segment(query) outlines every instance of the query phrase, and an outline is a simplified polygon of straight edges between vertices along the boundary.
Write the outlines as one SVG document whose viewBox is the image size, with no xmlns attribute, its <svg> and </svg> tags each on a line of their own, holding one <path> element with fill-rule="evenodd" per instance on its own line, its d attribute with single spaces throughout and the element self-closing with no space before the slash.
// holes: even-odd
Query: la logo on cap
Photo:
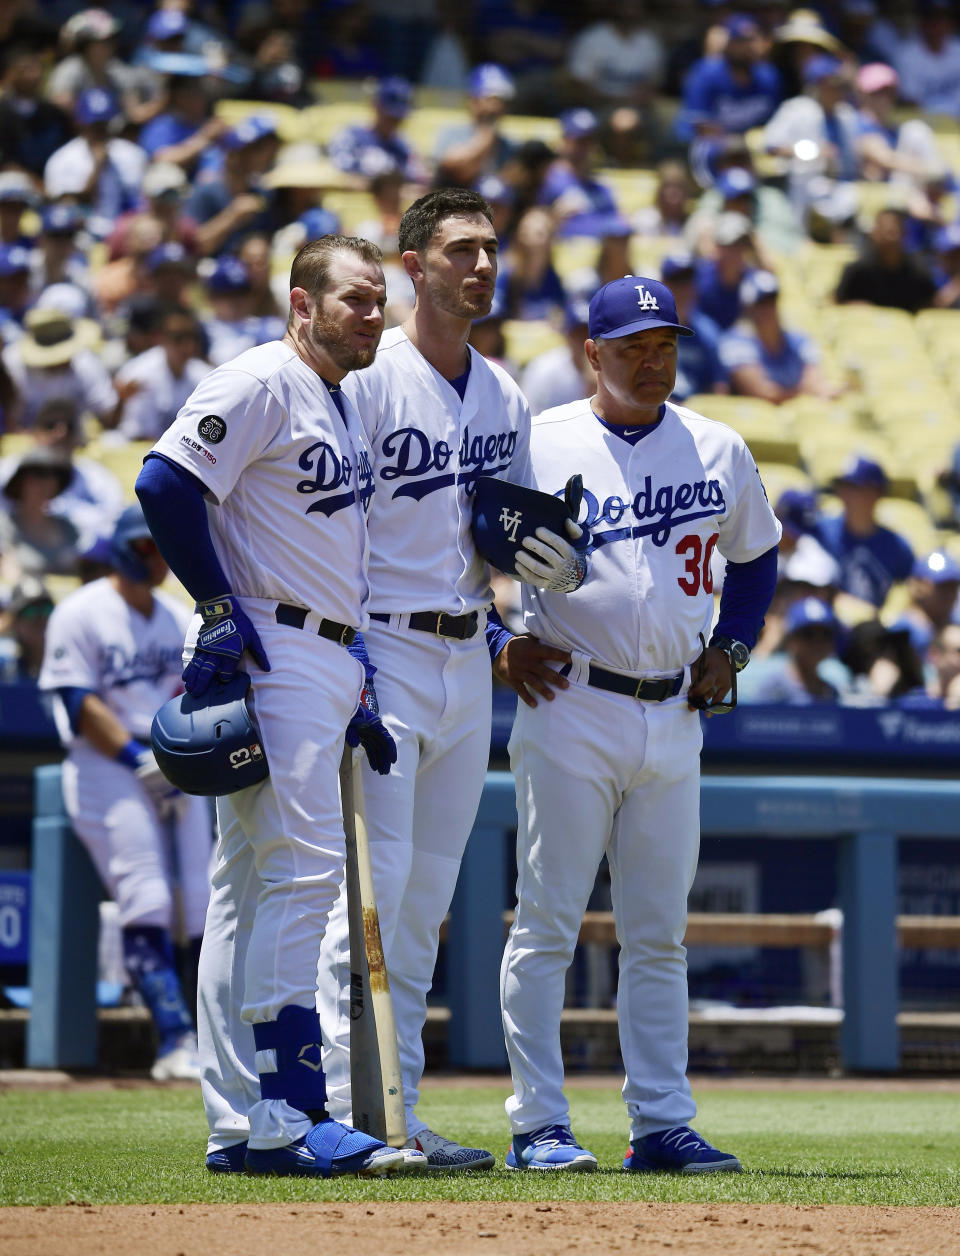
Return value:
<svg viewBox="0 0 960 1256">
<path fill-rule="evenodd" d="M 660 308 L 659 303 L 653 293 L 647 290 L 643 284 L 637 284 L 635 287 L 638 294 L 638 304 L 639 308 L 646 311 L 651 310 L 658 311 Z"/>
</svg>

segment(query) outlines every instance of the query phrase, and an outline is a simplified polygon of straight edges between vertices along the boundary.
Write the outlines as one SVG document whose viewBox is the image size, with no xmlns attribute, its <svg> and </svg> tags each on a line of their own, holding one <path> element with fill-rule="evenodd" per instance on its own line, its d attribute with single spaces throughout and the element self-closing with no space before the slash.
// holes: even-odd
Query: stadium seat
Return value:
<svg viewBox="0 0 960 1256">
<path fill-rule="evenodd" d="M 771 403 L 758 398 L 708 394 L 690 396 L 684 404 L 709 418 L 727 424 L 742 436 L 757 461 L 800 466 L 800 448 L 792 433 L 792 423 L 788 415 L 782 415 L 779 408 Z"/>
<path fill-rule="evenodd" d="M 626 216 L 654 204 L 659 178 L 655 171 L 642 169 L 602 168 L 595 171 L 595 177 L 612 191 L 619 208 Z M 677 248 L 677 239 L 673 236 L 673 247 Z"/>
<path fill-rule="evenodd" d="M 378 219 L 379 213 L 375 199 L 369 192 L 361 190 L 337 189 L 324 193 L 323 208 L 337 214 L 340 219 L 344 232 L 348 235 L 354 234 L 359 224 Z"/>
<path fill-rule="evenodd" d="M 935 548 L 937 540 L 937 531 L 932 518 L 926 507 L 918 502 L 890 496 L 883 498 L 878 505 L 877 516 L 880 523 L 898 532 L 906 538 L 916 554 L 926 553 Z"/>
<path fill-rule="evenodd" d="M 293 143 L 310 138 L 304 127 L 304 120 L 309 111 L 296 109 L 291 106 L 278 103 L 241 99 L 225 98 L 216 102 L 215 114 L 231 127 L 235 127 L 247 118 L 254 116 L 270 117 L 275 125 L 278 136 L 282 142 Z"/>
<path fill-rule="evenodd" d="M 532 139 L 539 139 L 554 148 L 559 142 L 562 134 L 558 119 L 542 116 L 513 114 L 507 113 L 501 121 L 500 128 L 503 134 L 516 143 L 520 143 Z M 460 113 L 461 121 L 463 117 L 463 109 Z M 603 178 L 602 173 L 597 176 Z"/>
<path fill-rule="evenodd" d="M 154 441 L 140 440 L 120 443 L 109 440 L 99 440 L 88 445 L 85 451 L 87 456 L 99 462 L 116 476 L 122 485 L 128 502 L 135 501 L 134 485 L 143 463 L 143 459 L 153 446 Z"/>
<path fill-rule="evenodd" d="M 562 280 L 566 283 L 582 278 L 585 272 L 595 271 L 600 251 L 600 240 L 590 237 L 571 237 L 554 241 L 552 254 L 554 267 Z"/>
<path fill-rule="evenodd" d="M 783 492 L 789 489 L 793 490 L 814 491 L 814 486 L 808 474 L 801 468 L 793 464 L 773 462 L 764 460 L 758 463 L 759 472 L 770 503 L 775 506 Z"/>
<path fill-rule="evenodd" d="M 507 357 L 518 366 L 522 367 L 541 354 L 564 344 L 565 340 L 564 334 L 545 320 L 531 320 L 509 319 L 504 321 L 502 329 L 506 345 Z"/>
<path fill-rule="evenodd" d="M 799 434 L 804 464 L 817 486 L 828 486 L 852 456 L 859 454 L 880 463 L 889 476 L 895 459 L 895 453 L 887 440 L 881 435 L 857 430 L 832 434 L 828 437 L 816 432 Z"/>
</svg>

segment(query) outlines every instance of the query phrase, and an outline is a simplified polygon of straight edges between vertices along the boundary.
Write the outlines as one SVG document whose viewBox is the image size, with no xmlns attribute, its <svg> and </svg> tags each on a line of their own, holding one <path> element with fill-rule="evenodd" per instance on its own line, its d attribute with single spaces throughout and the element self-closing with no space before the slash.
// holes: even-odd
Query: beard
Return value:
<svg viewBox="0 0 960 1256">
<path fill-rule="evenodd" d="M 330 358 L 339 369 L 348 372 L 370 366 L 374 360 L 378 341 L 372 341 L 369 346 L 358 346 L 351 342 L 349 335 L 337 321 L 315 309 L 311 318 L 309 333 L 311 341 Z"/>
<path fill-rule="evenodd" d="M 447 285 L 427 275 L 425 289 L 429 304 L 444 312 L 460 318 L 472 320 L 482 318 L 489 314 L 492 307 L 494 295 L 493 286 L 488 293 L 472 295 L 461 291 L 451 292 Z"/>
</svg>

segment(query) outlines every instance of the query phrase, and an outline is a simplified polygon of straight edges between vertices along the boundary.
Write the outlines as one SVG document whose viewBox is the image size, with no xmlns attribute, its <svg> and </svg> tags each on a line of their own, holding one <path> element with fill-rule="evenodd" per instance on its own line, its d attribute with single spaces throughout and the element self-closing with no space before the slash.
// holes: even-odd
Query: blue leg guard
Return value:
<svg viewBox="0 0 960 1256">
<path fill-rule="evenodd" d="M 256 1023 L 253 1027 L 262 1098 L 283 1100 L 302 1112 L 324 1110 L 326 1102 L 326 1083 L 321 1061 L 321 1036 L 319 1018 L 315 1009 L 289 1005 L 282 1008 L 275 1021 Z M 265 1060 L 261 1053 L 270 1053 Z M 275 1068 L 268 1068 L 275 1060 Z"/>
<path fill-rule="evenodd" d="M 160 1053 L 177 1045 L 184 1035 L 193 1032 L 193 1024 L 176 969 L 172 943 L 167 931 L 157 926 L 131 925 L 122 930 L 124 957 L 127 970 L 149 1009 L 157 1029 Z"/>
</svg>

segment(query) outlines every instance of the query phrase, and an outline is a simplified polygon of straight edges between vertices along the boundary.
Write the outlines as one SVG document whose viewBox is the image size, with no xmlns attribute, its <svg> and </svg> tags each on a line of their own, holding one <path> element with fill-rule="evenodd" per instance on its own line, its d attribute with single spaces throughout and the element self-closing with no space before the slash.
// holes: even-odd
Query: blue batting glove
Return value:
<svg viewBox="0 0 960 1256">
<path fill-rule="evenodd" d="M 380 717 L 377 699 L 372 679 L 368 679 L 361 694 L 360 703 L 346 730 L 346 742 L 351 747 L 362 746 L 372 770 L 386 776 L 397 759 L 396 743 Z"/>
<path fill-rule="evenodd" d="M 228 595 L 196 604 L 196 610 L 203 619 L 193 656 L 181 676 L 187 693 L 195 697 L 204 694 L 215 678 L 221 682 L 226 682 L 235 674 L 244 653 L 248 651 L 263 671 L 270 671 L 270 666 L 258 635 L 251 621 L 232 596 Z"/>
</svg>

